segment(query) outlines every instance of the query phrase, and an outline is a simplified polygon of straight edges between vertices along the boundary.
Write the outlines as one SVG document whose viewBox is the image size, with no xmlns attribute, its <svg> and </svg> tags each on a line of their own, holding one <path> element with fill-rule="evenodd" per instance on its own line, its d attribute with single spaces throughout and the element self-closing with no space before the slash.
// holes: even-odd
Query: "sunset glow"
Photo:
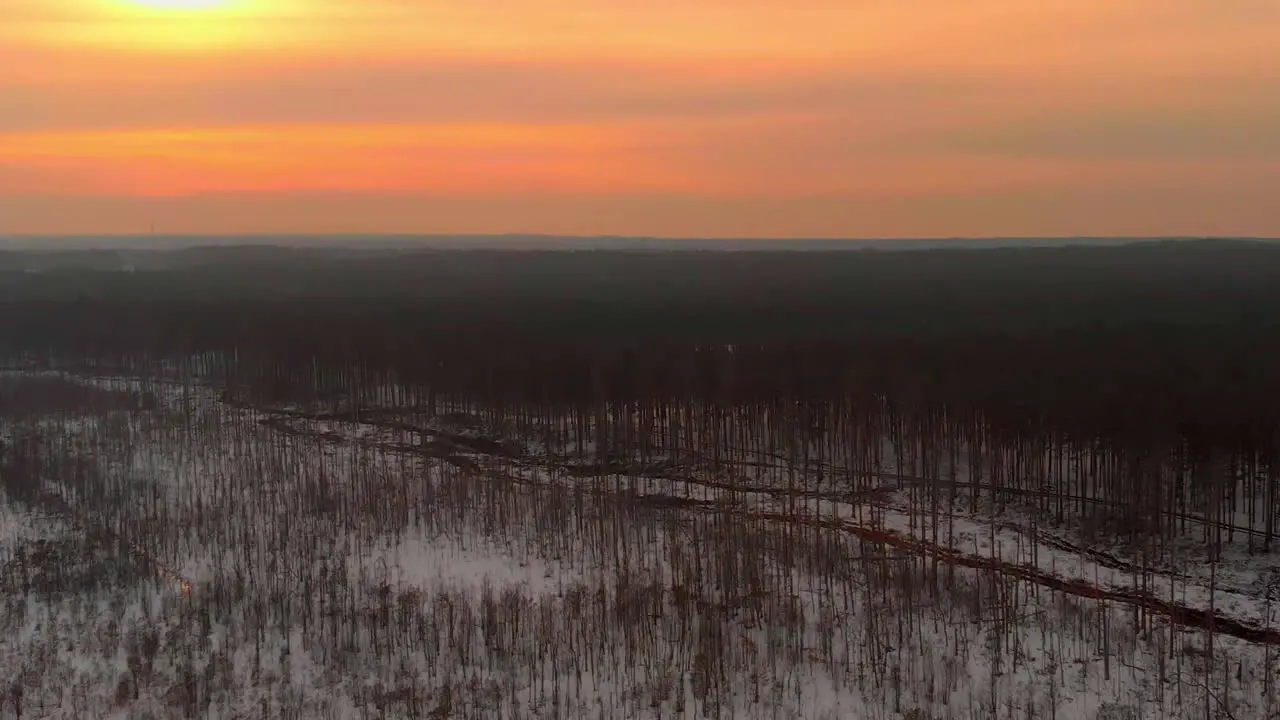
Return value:
<svg viewBox="0 0 1280 720">
<path fill-rule="evenodd" d="M 228 0 L 123 0 L 131 4 L 159 10 L 183 11 L 206 10 L 227 4 Z"/>
<path fill-rule="evenodd" d="M 542 232 L 714 234 L 918 235 L 942 228 L 949 234 L 1161 233 L 1177 227 L 1187 233 L 1280 234 L 1280 219 L 1259 210 L 1252 199 L 1280 194 L 1280 27 L 1280 4 L 1258 0 L 1200 2 L 1071 0 L 890 3 L 632 0 L 503 3 L 298 0 L 11 0 L 0 5 L 0 234 L 72 231 L 90 211 L 126 230 L 142 205 L 195 232 L 216 216 L 223 230 L 308 229 L 321 209 L 346 208 L 341 230 L 487 232 L 502 224 Z M 228 228 L 226 213 L 244 220 Z"/>
</svg>

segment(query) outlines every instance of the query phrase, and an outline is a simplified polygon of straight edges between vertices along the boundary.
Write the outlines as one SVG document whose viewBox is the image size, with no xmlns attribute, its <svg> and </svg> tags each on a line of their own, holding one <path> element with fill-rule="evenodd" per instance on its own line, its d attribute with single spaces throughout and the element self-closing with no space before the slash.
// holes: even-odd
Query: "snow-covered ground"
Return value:
<svg viewBox="0 0 1280 720">
<path fill-rule="evenodd" d="M 882 492 L 841 498 L 831 478 L 811 482 L 778 456 L 738 453 L 715 469 L 683 448 L 654 453 L 646 461 L 665 472 L 630 472 L 591 461 L 593 443 L 547 449 L 528 437 L 493 438 L 476 423 L 412 415 L 358 422 L 228 406 L 207 389 L 97 378 L 95 387 L 155 395 L 153 410 L 67 413 L 0 427 L 6 439 L 36 427 L 42 435 L 41 498 L 18 500 L 0 488 L 0 581 L 7 604 L 0 620 L 0 716 L 46 717 L 809 718 L 936 720 L 955 718 L 1270 718 L 1276 715 L 1272 646 L 1185 626 L 1132 602 L 1052 588 L 1044 578 L 1076 579 L 1091 588 L 1152 595 L 1190 608 L 1213 608 L 1263 630 L 1278 620 L 1254 578 L 1270 567 L 1264 556 L 1230 555 L 1212 598 L 1199 572 L 1136 575 L 1074 548 L 1069 533 L 949 509 L 927 519 L 911 509 L 911 490 L 888 482 Z"/>
</svg>

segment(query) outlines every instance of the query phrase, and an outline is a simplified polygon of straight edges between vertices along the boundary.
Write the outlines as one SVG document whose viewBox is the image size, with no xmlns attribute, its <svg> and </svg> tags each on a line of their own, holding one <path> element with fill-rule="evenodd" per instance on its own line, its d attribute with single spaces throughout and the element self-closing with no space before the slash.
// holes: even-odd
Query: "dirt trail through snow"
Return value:
<svg viewBox="0 0 1280 720">
<path fill-rule="evenodd" d="M 1190 607 L 1137 590 L 1104 588 L 1082 580 L 1068 579 L 1031 565 L 1008 562 L 995 557 L 963 552 L 906 534 L 844 520 L 753 509 L 741 504 L 663 494 L 641 494 L 621 488 L 579 487 L 585 493 L 601 495 L 626 495 L 629 500 L 647 505 L 693 511 L 729 513 L 746 519 L 833 529 L 951 565 L 1001 573 L 1074 596 L 1132 606 L 1164 618 L 1175 625 L 1214 632 L 1255 643 L 1280 646 L 1280 629 L 1260 628 L 1221 613 Z M 498 463 L 476 458 L 500 459 L 507 464 L 520 461 L 507 451 L 494 458 L 482 450 L 480 442 L 454 443 L 451 434 L 394 423 L 393 429 L 420 432 L 437 440 L 423 445 L 384 442 L 368 438 L 350 438 L 335 431 L 306 428 L 289 423 L 287 419 L 354 422 L 328 414 L 309 415 L 298 411 L 277 412 L 270 408 L 254 408 L 268 415 L 259 422 L 280 432 L 317 437 L 334 443 L 355 442 L 391 451 L 426 455 L 500 481 L 543 487 L 548 481 L 530 479 L 503 470 Z M 686 486 L 731 492 L 738 498 L 754 495 L 776 498 L 819 499 L 854 504 L 876 504 L 880 498 L 898 487 L 875 488 L 857 493 L 822 491 L 808 489 L 742 485 L 682 474 L 677 476 L 647 471 L 644 476 L 680 482 Z M 1132 566 L 1114 558 L 1073 546 L 1059 539 L 1038 538 L 1042 542 L 1116 569 L 1133 570 Z M 565 475 L 581 477 L 585 472 L 563 467 Z M 366 424 L 384 427 L 386 422 L 362 420 Z M 494 441 L 483 444 L 510 447 Z M 920 478 L 900 478 L 928 482 Z"/>
</svg>

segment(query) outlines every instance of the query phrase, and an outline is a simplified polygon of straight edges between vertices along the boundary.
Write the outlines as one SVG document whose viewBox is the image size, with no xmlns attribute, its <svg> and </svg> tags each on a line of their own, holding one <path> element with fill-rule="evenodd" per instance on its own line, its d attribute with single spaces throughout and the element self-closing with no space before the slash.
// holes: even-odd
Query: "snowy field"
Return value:
<svg viewBox="0 0 1280 720">
<path fill-rule="evenodd" d="M 1139 564 L 1147 550 L 1087 544 L 1071 525 L 1049 526 L 1015 507 L 981 507 L 965 494 L 939 507 L 940 482 L 922 482 L 891 447 L 855 493 L 823 460 L 725 439 L 721 451 L 679 437 L 631 458 L 601 451 L 607 438 L 544 428 L 538 419 L 502 424 L 475 408 L 322 413 L 312 408 L 233 405 L 212 389 L 112 379 L 9 374 L 0 384 L 27 383 L 57 403 L 0 407 L 0 684 L 0 717 L 103 718 L 850 718 L 919 720 L 1015 718 L 1110 720 L 1279 717 L 1271 629 L 1280 618 L 1267 592 L 1275 559 L 1229 543 L 1213 569 L 1191 550 Z"/>
</svg>

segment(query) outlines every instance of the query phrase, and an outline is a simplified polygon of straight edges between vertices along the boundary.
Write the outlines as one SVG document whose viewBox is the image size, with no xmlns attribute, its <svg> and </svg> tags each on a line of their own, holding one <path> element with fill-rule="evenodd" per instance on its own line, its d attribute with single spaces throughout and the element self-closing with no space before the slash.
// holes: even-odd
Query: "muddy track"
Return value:
<svg viewBox="0 0 1280 720">
<path fill-rule="evenodd" d="M 395 423 L 371 423 L 379 427 L 417 432 L 434 440 L 418 445 L 349 437 L 335 431 L 320 431 L 299 428 L 287 422 L 287 418 L 315 420 L 318 416 L 290 411 L 283 417 L 270 417 L 259 419 L 258 424 L 288 435 L 314 437 L 337 443 L 354 443 L 385 450 L 435 458 L 465 469 L 476 470 L 482 466 L 473 457 L 454 452 L 460 447 L 475 455 L 499 459 L 509 464 L 527 467 L 548 467 L 546 462 L 511 452 L 489 453 L 480 448 L 489 443 L 500 445 L 498 441 L 490 440 L 479 442 L 474 438 L 407 425 L 400 427 Z M 612 475 L 629 475 L 650 479 L 680 482 L 705 488 L 744 495 L 759 495 L 779 499 L 826 500 L 836 502 L 861 502 L 894 491 L 896 487 L 883 486 L 852 490 L 818 490 L 799 487 L 792 488 L 713 479 L 677 472 L 689 464 L 661 463 L 642 465 L 614 462 L 594 464 L 555 463 L 555 471 L 570 477 L 585 478 Z M 749 463 L 758 467 L 769 467 L 768 463 Z M 495 469 L 492 463 L 483 463 L 487 469 Z M 735 461 L 729 465 L 743 465 Z"/>
<path fill-rule="evenodd" d="M 881 542 L 928 557 L 935 557 L 950 564 L 970 568 L 995 571 L 1032 582 L 1048 588 L 1084 598 L 1115 602 L 1141 608 L 1151 613 L 1167 617 L 1172 623 L 1186 627 L 1211 631 L 1259 644 L 1280 645 L 1280 630 L 1256 627 L 1222 614 L 1176 604 L 1139 591 L 1111 590 L 1100 588 L 1084 581 L 1065 579 L 1031 566 L 1011 564 L 992 558 L 970 555 L 905 536 L 887 531 L 861 527 L 842 522 L 807 519 L 778 515 L 779 520 L 836 528 L 869 540 Z"/>
<path fill-rule="evenodd" d="M 693 477 L 679 473 L 688 467 L 707 468 L 710 461 L 691 451 L 692 462 L 668 462 L 643 466 L 621 462 L 581 463 L 562 459 L 557 468 L 560 472 L 579 477 L 615 474 L 692 483 L 720 490 L 767 495 L 776 498 L 819 499 L 840 502 L 855 502 L 880 495 L 889 490 L 939 486 L 982 493 L 993 492 L 1014 498 L 1043 498 L 1110 508 L 1124 507 L 1122 503 L 1099 498 L 1065 495 L 1028 488 L 1007 488 L 979 482 L 943 480 L 899 472 L 867 470 L 853 471 L 846 467 L 810 458 L 803 463 L 802 473 L 815 473 L 856 486 L 875 483 L 874 487 L 860 487 L 852 491 L 778 487 L 716 480 L 705 476 Z M 316 421 L 344 422 L 420 434 L 450 442 L 478 454 L 494 456 L 525 463 L 546 459 L 532 458 L 510 445 L 490 437 L 456 434 L 385 417 L 403 411 L 425 411 L 416 407 L 371 409 L 357 413 L 350 411 L 308 411 L 236 403 L 232 407 L 275 416 L 259 422 L 273 423 L 282 418 Z M 790 464 L 795 460 L 782 453 L 727 445 L 734 458 L 721 464 L 739 468 L 777 468 L 779 463 Z M 1135 570 L 1135 566 L 1105 552 L 1072 543 L 1060 537 L 1041 535 L 1043 544 L 1087 556 L 1104 566 L 1119 570 Z M 1163 520 L 1219 528 L 1225 533 L 1234 533 L 1266 539 L 1268 535 L 1263 531 L 1230 523 L 1213 523 L 1191 512 L 1164 512 Z M 1024 527 L 1008 526 L 1025 534 Z M 755 455 L 759 460 L 746 459 L 745 455 Z"/>
<path fill-rule="evenodd" d="M 1028 528 L 1006 521 L 994 522 L 996 529 L 1014 532 L 1034 541 L 1040 545 L 1087 558 L 1101 567 L 1131 574 L 1140 575 L 1150 572 L 1169 579 L 1195 584 L 1196 580 L 1193 576 L 1175 571 L 1166 567 L 1154 567 L 1146 568 L 1106 552 L 1074 543 L 1062 537 L 1038 530 Z M 1253 598 L 1257 596 L 1243 589 L 1219 584 L 1215 592 L 1242 597 Z M 886 502 L 876 502 L 878 506 L 904 513 L 910 512 L 907 507 L 898 503 Z M 939 516 L 972 521 L 974 517 L 957 514 L 947 511 L 940 511 Z"/>
<path fill-rule="evenodd" d="M 623 463 L 561 464 L 556 469 L 573 477 L 589 477 L 612 474 L 628 474 L 646 478 L 681 482 L 701 487 L 745 495 L 758 495 L 779 499 L 824 500 L 836 502 L 884 504 L 887 494 L 911 484 L 932 485 L 938 482 L 927 478 L 895 473 L 861 473 L 864 479 L 884 481 L 881 486 L 845 491 L 818 490 L 772 486 L 727 481 L 678 473 L 679 466 L 668 465 L 629 466 Z M 281 415 L 289 418 L 312 420 L 339 420 L 420 433 L 444 440 L 444 444 L 410 445 L 353 439 L 332 431 L 323 432 L 302 430 L 290 425 L 281 417 L 264 418 L 259 423 L 288 434 L 318 436 L 336 442 L 359 442 L 382 449 L 432 457 L 474 472 L 479 467 L 473 459 L 453 453 L 449 444 L 454 435 L 395 421 L 364 419 L 357 421 L 352 413 L 309 413 L 298 411 L 281 411 Z M 1012 523 L 1000 522 L 996 527 L 1026 535 L 1031 533 L 1039 544 L 1088 558 L 1102 567 L 1118 571 L 1143 574 L 1143 568 L 1108 553 L 1073 543 L 1063 538 L 1039 531 L 1033 532 Z M 497 457 L 531 466 L 536 463 L 511 452 L 504 452 Z M 1188 581 L 1191 577 L 1162 568 L 1159 573 L 1173 579 Z M 1250 593 L 1236 588 L 1222 587 L 1219 592 L 1248 597 Z M 786 457 L 773 453 L 763 453 L 765 457 L 784 462 Z M 760 461 L 746 463 L 753 467 L 773 467 L 769 463 Z M 465 448 L 482 454 L 473 443 Z M 963 517 L 949 512 L 942 512 L 944 516 Z M 253 408 L 260 412 L 276 412 L 261 408 Z M 1240 532 L 1258 532 L 1239 527 Z M 495 471 L 496 467 L 489 465 L 486 470 Z M 732 465 L 743 465 L 735 460 Z"/>
<path fill-rule="evenodd" d="M 989 557 L 969 554 L 892 531 L 864 526 L 845 521 L 814 518 L 793 514 L 759 511 L 714 501 L 681 499 L 660 495 L 642 495 L 615 491 L 590 489 L 594 494 L 624 496 L 632 501 L 657 506 L 675 506 L 681 509 L 726 513 L 752 521 L 764 521 L 836 530 L 869 541 L 891 546 L 923 558 L 931 558 L 959 567 L 996 572 L 1074 596 L 1132 606 L 1166 618 L 1173 624 L 1192 629 L 1207 630 L 1258 644 L 1280 645 L 1280 630 L 1256 627 L 1223 614 L 1180 605 L 1137 590 L 1111 590 L 1098 587 L 1085 581 L 1066 579 L 1032 566 L 1011 563 Z M 529 479 L 507 476 L 500 479 L 531 485 L 546 485 Z"/>
<path fill-rule="evenodd" d="M 1077 597 L 1137 607 L 1185 628 L 1207 630 L 1254 643 L 1280 646 L 1280 630 L 1257 627 L 1225 615 L 1174 603 L 1140 591 L 1104 589 L 1082 580 L 1069 580 L 1035 567 L 966 553 L 896 532 L 841 520 L 816 518 L 798 514 L 754 510 L 731 502 L 674 497 L 662 494 L 641 494 L 625 488 L 575 487 L 575 491 L 601 497 L 611 497 L 652 507 L 704 512 L 727 513 L 744 519 L 831 529 L 959 567 L 996 572 Z M 354 442 L 392 451 L 430 456 L 472 472 L 481 472 L 493 479 L 520 485 L 547 487 L 549 483 L 511 474 L 494 463 L 481 463 L 469 456 L 454 454 L 446 443 L 411 445 L 350 438 L 334 432 L 315 432 L 297 428 L 278 417 L 259 420 L 262 425 L 292 435 L 318 437 L 331 442 Z M 750 486 L 684 476 L 662 476 L 667 479 L 716 490 L 732 491 L 736 494 L 825 499 L 847 502 L 874 502 L 881 494 L 898 489 L 894 487 L 874 488 L 863 493 L 827 493 L 811 490 Z M 1036 538 L 1047 545 L 1085 556 L 1104 566 L 1121 570 L 1137 570 L 1134 566 L 1106 554 L 1087 550 L 1057 538 L 1047 536 Z M 300 413 L 280 413 L 287 416 L 314 419 L 315 415 Z M 500 458 L 509 464 L 516 459 L 504 454 Z M 1008 526 L 1022 533 L 1024 528 Z M 419 432 L 424 429 L 404 427 Z"/>
</svg>

